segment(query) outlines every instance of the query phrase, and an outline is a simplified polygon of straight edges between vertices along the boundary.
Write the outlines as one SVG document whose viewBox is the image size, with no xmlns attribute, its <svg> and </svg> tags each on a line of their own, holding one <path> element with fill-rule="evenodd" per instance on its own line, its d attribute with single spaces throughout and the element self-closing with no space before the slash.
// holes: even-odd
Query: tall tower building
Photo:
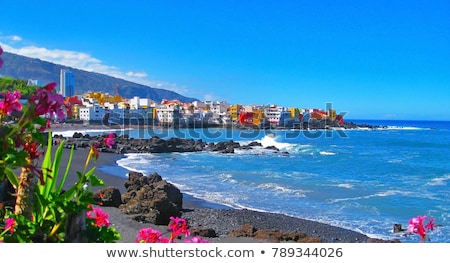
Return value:
<svg viewBox="0 0 450 263">
<path fill-rule="evenodd" d="M 65 69 L 61 69 L 60 74 L 60 94 L 65 97 L 70 97 L 74 95 L 74 83 L 75 85 L 74 77 L 74 73 L 70 71 Z"/>
</svg>

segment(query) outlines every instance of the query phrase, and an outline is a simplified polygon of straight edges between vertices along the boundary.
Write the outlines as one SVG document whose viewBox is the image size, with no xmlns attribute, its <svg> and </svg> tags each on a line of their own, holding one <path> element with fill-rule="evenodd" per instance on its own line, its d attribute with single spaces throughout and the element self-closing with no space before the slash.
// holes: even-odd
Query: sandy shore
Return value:
<svg viewBox="0 0 450 263">
<path fill-rule="evenodd" d="M 210 242 L 242 243 L 249 242 L 268 242 L 263 240 L 252 238 L 240 238 L 229 237 L 228 234 L 233 230 L 244 224 L 250 224 L 259 229 L 272 229 L 305 233 L 309 236 L 320 237 L 323 242 L 332 243 L 364 243 L 371 239 L 367 236 L 357 232 L 344 229 L 317 222 L 271 213 L 265 213 L 248 210 L 231 209 L 221 205 L 207 202 L 185 194 L 183 196 L 183 207 L 184 211 L 182 216 L 187 220 L 191 227 L 195 227 L 200 226 L 204 228 L 211 228 L 215 230 L 219 237 L 215 238 L 209 238 Z M 126 175 L 128 171 L 116 164 L 116 160 L 125 156 L 117 154 L 101 152 L 96 162 L 91 161 L 88 168 L 96 167 L 95 174 L 105 182 L 105 186 L 110 186 L 118 188 L 122 194 L 125 192 L 124 184 L 127 179 Z M 118 208 L 110 207 L 102 207 L 109 214 L 111 223 L 121 234 L 122 238 L 119 242 L 129 243 L 134 241 L 139 228 L 150 227 L 166 232 L 167 227 L 140 223 L 132 219 L 130 215 L 123 214 Z M 66 183 L 68 185 L 74 184 L 77 178 L 76 171 L 83 171 L 86 159 L 88 153 L 88 149 L 77 149 L 74 154 L 69 176 Z M 65 169 L 69 154 L 69 149 L 65 149 L 61 169 Z M 92 188 L 94 192 L 104 187 Z M 160 174 L 163 178 L 165 174 Z"/>
</svg>

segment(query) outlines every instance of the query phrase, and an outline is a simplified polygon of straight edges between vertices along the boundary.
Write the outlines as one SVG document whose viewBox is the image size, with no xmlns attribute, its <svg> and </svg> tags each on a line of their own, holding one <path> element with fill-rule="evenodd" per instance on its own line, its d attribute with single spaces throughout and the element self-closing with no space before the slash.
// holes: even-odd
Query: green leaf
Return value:
<svg viewBox="0 0 450 263">
<path fill-rule="evenodd" d="M 37 190 L 35 193 L 35 197 L 36 197 L 33 210 L 34 210 L 35 221 L 38 223 L 43 219 L 43 214 L 45 209 L 45 205 L 43 200 L 42 199 L 42 194 L 41 196 Z"/>
<path fill-rule="evenodd" d="M 15 187 L 13 188 L 17 188 L 19 184 L 19 182 L 18 178 L 15 173 L 11 170 L 9 169 L 11 168 L 6 167 L 5 170 L 6 176 L 11 184 Z"/>
<path fill-rule="evenodd" d="M 50 131 L 48 135 L 49 137 L 46 153 L 44 157 L 43 162 L 41 167 L 44 174 L 44 179 L 45 185 L 43 186 L 40 184 L 38 184 L 38 188 L 41 195 L 45 195 L 47 192 L 46 188 L 47 189 L 49 182 L 52 179 L 47 175 L 51 175 L 51 172 L 49 172 L 52 168 L 52 162 L 51 158 L 52 148 L 52 142 L 51 144 L 52 136 Z"/>
<path fill-rule="evenodd" d="M 80 180 L 83 184 L 84 184 L 90 181 L 92 176 L 94 175 L 94 170 L 95 172 L 96 167 L 92 167 L 91 169 L 84 174 L 82 176 Z"/>
<path fill-rule="evenodd" d="M 62 141 L 60 145 L 58 147 L 55 153 L 52 168 L 52 176 L 53 177 L 49 178 L 49 182 L 45 190 L 46 190 L 45 195 L 47 196 L 49 195 L 51 191 L 55 190 L 55 186 L 57 181 L 59 177 L 59 169 L 63 152 L 64 146 L 64 141 Z M 50 141 L 52 140 L 49 136 L 49 143 L 53 143 Z"/>
<path fill-rule="evenodd" d="M 34 118 L 33 121 L 35 123 L 41 126 L 45 126 L 47 123 L 47 119 L 43 118 L 39 116 L 38 116 Z"/>
<path fill-rule="evenodd" d="M 94 174 L 93 173 L 90 179 L 91 183 L 91 185 L 94 187 L 99 186 L 103 186 L 105 185 L 104 181 L 99 178 Z"/>
<path fill-rule="evenodd" d="M 58 186 L 56 191 L 59 192 L 61 192 L 67 177 L 69 172 L 72 161 L 73 156 L 74 152 L 74 145 L 72 145 L 68 161 L 65 172 Z M 60 142 L 63 143 L 64 141 Z"/>
<path fill-rule="evenodd" d="M 62 200 L 67 201 L 65 202 L 72 200 L 73 198 L 76 194 L 77 190 L 77 186 L 75 185 L 73 186 L 66 191 L 61 195 Z"/>
</svg>

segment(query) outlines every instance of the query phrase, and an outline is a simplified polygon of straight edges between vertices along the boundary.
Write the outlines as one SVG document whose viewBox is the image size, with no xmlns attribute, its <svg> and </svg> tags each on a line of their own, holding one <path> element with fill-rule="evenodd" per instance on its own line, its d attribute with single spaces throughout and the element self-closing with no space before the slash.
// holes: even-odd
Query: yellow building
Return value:
<svg viewBox="0 0 450 263">
<path fill-rule="evenodd" d="M 330 120 L 335 120 L 336 118 L 336 110 L 330 109 L 328 112 L 328 116 Z"/>
<path fill-rule="evenodd" d="M 288 110 L 291 114 L 291 118 L 296 119 L 294 120 L 299 120 L 300 116 L 300 109 L 298 108 L 288 108 Z"/>
<path fill-rule="evenodd" d="M 79 105 L 73 105 L 73 118 L 77 120 L 79 119 Z"/>
<path fill-rule="evenodd" d="M 106 103 L 118 103 L 123 102 L 126 100 L 124 99 L 118 95 L 113 96 L 108 94 L 106 94 L 99 92 L 90 92 L 90 93 L 85 94 L 86 98 L 91 98 L 97 101 L 100 105 L 104 105 Z"/>
<path fill-rule="evenodd" d="M 230 119 L 234 122 L 238 121 L 239 117 L 240 110 L 242 106 L 243 105 L 236 104 L 235 105 L 231 105 L 229 108 L 229 113 Z"/>
</svg>

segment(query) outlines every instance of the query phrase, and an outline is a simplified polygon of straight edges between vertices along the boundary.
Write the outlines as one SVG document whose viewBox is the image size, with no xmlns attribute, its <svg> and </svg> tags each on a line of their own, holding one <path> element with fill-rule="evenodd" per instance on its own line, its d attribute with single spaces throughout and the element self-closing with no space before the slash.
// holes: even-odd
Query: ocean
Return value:
<svg viewBox="0 0 450 263">
<path fill-rule="evenodd" d="M 240 208 L 279 213 L 317 221 L 357 231 L 374 238 L 399 239 L 403 242 L 419 242 L 419 236 L 393 233 L 393 224 L 400 224 L 406 229 L 410 219 L 420 215 L 434 218 L 437 228 L 429 233 L 427 242 L 450 243 L 450 163 L 450 122 L 438 121 L 397 121 L 351 120 L 359 124 L 382 125 L 379 129 L 330 130 L 315 131 L 283 130 L 245 130 L 216 128 L 212 129 L 148 130 L 126 130 L 120 132 L 136 138 L 148 138 L 154 135 L 164 139 L 175 137 L 201 139 L 206 142 L 232 140 L 243 145 L 253 142 L 260 142 L 263 146 L 245 150 L 237 150 L 232 155 L 206 151 L 190 153 L 150 154 L 128 154 L 116 162 L 121 167 L 146 174 L 157 172 L 165 179 L 174 184 L 184 193 L 224 207 Z M 85 133 L 95 135 L 102 132 L 88 129 Z M 276 146 L 280 151 L 268 150 L 265 146 Z M 98 167 L 112 173 L 113 167 Z M 121 170 L 115 169 L 118 176 L 126 176 Z"/>
</svg>

